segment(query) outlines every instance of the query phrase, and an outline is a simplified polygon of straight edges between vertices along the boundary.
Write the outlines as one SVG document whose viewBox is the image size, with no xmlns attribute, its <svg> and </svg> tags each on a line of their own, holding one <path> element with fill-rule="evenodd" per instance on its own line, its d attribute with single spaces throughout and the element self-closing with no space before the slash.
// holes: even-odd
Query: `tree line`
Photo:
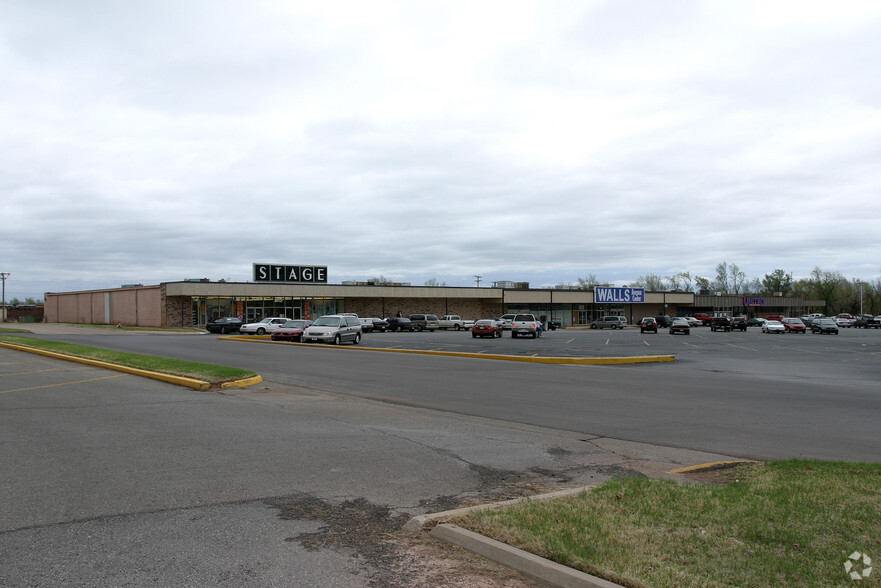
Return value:
<svg viewBox="0 0 881 588">
<path fill-rule="evenodd" d="M 716 272 L 713 278 L 693 275 L 689 272 L 681 272 L 665 277 L 651 273 L 640 277 L 631 283 L 629 287 L 641 287 L 651 291 L 675 290 L 698 293 L 703 291 L 729 295 L 745 295 L 799 297 L 809 300 L 825 300 L 824 314 L 830 315 L 845 312 L 857 315 L 861 313 L 876 315 L 881 314 L 881 280 L 867 281 L 854 278 L 848 279 L 838 272 L 824 271 L 816 266 L 807 278 L 793 280 L 792 273 L 776 269 L 760 278 L 749 278 L 735 263 L 721 262 L 715 268 Z M 593 273 L 586 277 L 578 279 L 579 288 L 589 290 L 602 283 Z"/>
</svg>

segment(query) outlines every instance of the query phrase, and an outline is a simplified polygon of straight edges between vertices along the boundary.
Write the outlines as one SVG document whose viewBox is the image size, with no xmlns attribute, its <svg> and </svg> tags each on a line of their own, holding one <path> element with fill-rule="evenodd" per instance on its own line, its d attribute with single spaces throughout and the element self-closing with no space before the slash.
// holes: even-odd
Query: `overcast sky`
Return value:
<svg viewBox="0 0 881 588">
<path fill-rule="evenodd" d="M 329 283 L 378 277 L 420 285 L 431 278 L 455 287 L 502 280 L 529 281 L 533 287 L 566 283 L 590 275 L 620 286 L 649 273 L 667 276 L 684 271 L 711 278 L 723 260 L 758 278 L 778 268 L 804 278 L 815 267 L 870 281 L 881 275 L 881 2 L 663 1 L 346 2 L 2 0 L 0 27 L 0 183 L 0 272 L 8 272 L 6 300 L 62 291 L 201 278 L 250 281 L 254 262 L 327 266 Z"/>
</svg>

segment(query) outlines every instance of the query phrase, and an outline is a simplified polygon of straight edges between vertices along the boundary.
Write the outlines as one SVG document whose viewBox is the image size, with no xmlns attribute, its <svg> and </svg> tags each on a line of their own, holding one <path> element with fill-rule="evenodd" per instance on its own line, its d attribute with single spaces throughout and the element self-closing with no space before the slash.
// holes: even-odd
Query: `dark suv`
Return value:
<svg viewBox="0 0 881 588">
<path fill-rule="evenodd" d="M 672 322 L 672 318 L 666 315 L 656 315 L 651 318 L 654 318 L 660 327 L 667 328 L 671 326 Z"/>
<path fill-rule="evenodd" d="M 736 317 L 731 319 L 731 329 L 734 330 L 747 331 L 747 322 L 746 318 L 742 317 Z"/>
<path fill-rule="evenodd" d="M 643 333 L 647 331 L 653 332 L 657 334 L 658 330 L 658 321 L 653 317 L 644 317 L 640 322 L 640 332 Z"/>
<path fill-rule="evenodd" d="M 732 331 L 732 320 L 728 317 L 714 317 L 710 325 L 711 331 L 719 331 L 719 330 L 728 332 Z"/>
</svg>

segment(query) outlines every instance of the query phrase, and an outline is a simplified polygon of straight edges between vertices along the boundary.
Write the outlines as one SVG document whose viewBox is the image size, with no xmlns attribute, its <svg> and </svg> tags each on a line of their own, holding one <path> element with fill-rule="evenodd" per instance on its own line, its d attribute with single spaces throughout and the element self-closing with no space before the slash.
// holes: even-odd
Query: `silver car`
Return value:
<svg viewBox="0 0 881 588">
<path fill-rule="evenodd" d="M 317 342 L 330 343 L 338 345 L 343 342 L 350 341 L 354 344 L 359 344 L 362 334 L 362 328 L 358 317 L 349 315 L 325 315 L 316 320 L 303 332 L 302 342 Z"/>
</svg>

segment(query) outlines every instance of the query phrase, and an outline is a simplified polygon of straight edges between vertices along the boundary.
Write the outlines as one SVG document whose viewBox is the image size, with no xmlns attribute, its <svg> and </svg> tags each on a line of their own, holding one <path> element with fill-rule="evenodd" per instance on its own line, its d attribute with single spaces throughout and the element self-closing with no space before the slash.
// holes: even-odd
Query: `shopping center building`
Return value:
<svg viewBox="0 0 881 588">
<path fill-rule="evenodd" d="M 649 315 L 685 316 L 700 311 L 732 316 L 745 315 L 765 316 L 775 314 L 796 316 L 824 308 L 824 302 L 782 297 L 698 295 L 679 291 L 653 292 L 638 288 L 595 287 L 592 291 L 564 286 L 536 289 L 524 283 L 497 282 L 491 287 L 453 287 L 361 282 L 327 283 L 327 267 L 321 266 L 254 264 L 252 282 L 230 282 L 201 279 L 166 282 L 155 285 L 130 284 L 116 288 L 45 294 L 44 310 L 46 322 L 132 325 L 150 327 L 180 327 L 203 326 L 219 317 L 238 316 L 247 322 L 275 316 L 311 319 L 327 314 L 349 312 L 368 317 L 386 317 L 419 313 L 456 314 L 468 319 L 497 317 L 507 313 L 530 313 L 567 326 L 588 325 L 598 317 L 609 315 L 624 316 L 631 324 Z"/>
</svg>

